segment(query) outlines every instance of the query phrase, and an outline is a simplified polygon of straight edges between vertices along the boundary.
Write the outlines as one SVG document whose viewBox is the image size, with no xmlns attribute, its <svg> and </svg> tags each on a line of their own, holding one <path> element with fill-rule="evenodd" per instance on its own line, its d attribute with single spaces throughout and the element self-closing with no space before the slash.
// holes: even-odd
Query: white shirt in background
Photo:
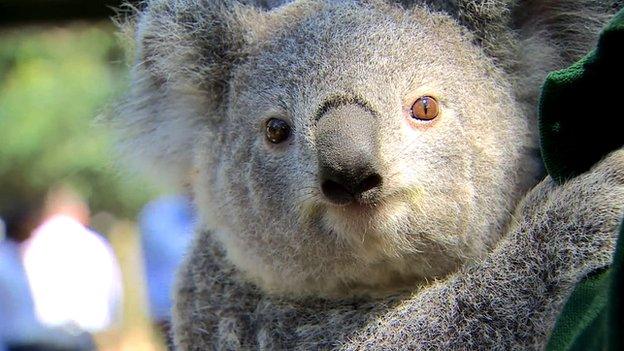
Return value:
<svg viewBox="0 0 624 351">
<path fill-rule="evenodd" d="M 106 240 L 69 216 L 58 215 L 50 218 L 34 231 L 33 236 L 24 244 L 23 259 L 24 267 L 31 289 L 37 317 L 44 325 L 55 326 L 74 325 L 81 329 L 92 333 L 108 329 L 118 320 L 121 298 L 121 277 L 118 264 L 112 249 Z"/>
</svg>

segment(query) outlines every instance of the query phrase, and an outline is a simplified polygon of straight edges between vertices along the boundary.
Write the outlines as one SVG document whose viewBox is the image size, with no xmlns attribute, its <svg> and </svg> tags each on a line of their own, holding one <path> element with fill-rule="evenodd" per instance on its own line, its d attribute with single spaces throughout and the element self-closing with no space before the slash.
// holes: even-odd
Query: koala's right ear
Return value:
<svg viewBox="0 0 624 351">
<path fill-rule="evenodd" d="M 134 62 L 130 75 L 130 89 L 110 116 L 109 121 L 121 136 L 120 146 L 122 155 L 135 166 L 178 184 L 187 182 L 192 171 L 193 147 L 201 132 L 217 125 L 224 115 L 224 98 L 232 68 L 246 57 L 247 42 L 253 39 L 256 26 L 267 21 L 263 17 L 267 9 L 265 3 L 221 0 L 148 0 L 142 10 L 135 10 L 130 19 L 121 24 L 122 32 L 133 35 L 130 40 L 135 46 Z"/>
</svg>

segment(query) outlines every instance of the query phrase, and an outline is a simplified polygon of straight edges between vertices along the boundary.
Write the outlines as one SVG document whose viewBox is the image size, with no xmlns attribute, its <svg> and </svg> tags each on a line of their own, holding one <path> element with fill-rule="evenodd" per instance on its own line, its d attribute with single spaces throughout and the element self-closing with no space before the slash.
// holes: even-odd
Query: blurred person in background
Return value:
<svg viewBox="0 0 624 351">
<path fill-rule="evenodd" d="M 10 345 L 24 344 L 35 338 L 39 330 L 34 311 L 34 307 L 27 279 L 23 267 L 21 259 L 20 244 L 27 239 L 36 224 L 35 207 L 30 203 L 18 204 L 3 213 L 4 239 L 0 241 L 0 346 L 3 342 Z"/>
<path fill-rule="evenodd" d="M 102 236 L 87 228 L 90 215 L 89 207 L 75 191 L 69 187 L 61 186 L 50 191 L 45 203 L 42 224 L 36 228 L 30 238 L 23 245 L 23 263 L 32 293 L 36 315 L 39 321 L 47 327 L 62 327 L 68 330 L 85 331 L 91 333 L 98 333 L 109 329 L 120 319 L 121 299 L 121 275 L 117 260 L 110 245 Z"/>
<path fill-rule="evenodd" d="M 92 121 L 126 86 L 128 72 L 123 51 L 116 37 L 116 29 L 109 19 L 121 6 L 121 0 L 86 1 L 82 0 L 56 1 L 0 0 L 0 145 L 0 217 L 7 212 L 2 209 L 15 207 L 17 201 L 35 194 L 45 194 L 51 185 L 61 181 L 75 185 L 88 196 L 92 213 L 108 213 L 115 216 L 96 223 L 86 215 L 78 215 L 80 225 L 68 225 L 56 243 L 49 234 L 51 246 L 41 245 L 41 238 L 32 241 L 28 270 L 34 291 L 31 295 L 28 278 L 21 262 L 21 245 L 8 245 L 8 255 L 0 260 L 0 327 L 8 326 L 22 333 L 27 329 L 17 327 L 4 308 L 15 308 L 25 301 L 29 301 L 30 316 L 28 325 L 42 325 L 37 318 L 45 319 L 46 325 L 63 323 L 71 331 L 87 328 L 95 330 L 109 324 L 108 320 L 115 319 L 115 300 L 122 299 L 115 289 L 104 286 L 116 264 L 93 233 L 77 235 L 67 233 L 84 232 L 85 227 L 97 228 L 96 232 L 105 233 L 114 244 L 119 261 L 124 264 L 123 323 L 94 336 L 102 350 L 161 350 L 146 317 L 146 296 L 136 227 L 127 220 L 137 218 L 137 214 L 146 202 L 160 192 L 141 177 L 121 177 L 116 167 L 108 167 L 116 159 L 110 130 Z M 99 254 L 90 254 L 84 242 L 92 242 Z M 42 232 L 47 232 L 58 223 L 67 221 L 51 221 Z M 46 210 L 43 216 L 52 220 L 52 211 Z M 85 309 L 83 297 L 92 301 Z M 54 262 L 59 255 L 65 263 Z M 92 318 L 80 316 L 81 311 Z M 89 292 L 97 289 L 101 291 L 95 294 Z M 129 0 L 137 6 L 139 1 Z M 36 205 L 43 206 L 43 199 Z"/>
<path fill-rule="evenodd" d="M 139 216 L 140 235 L 147 283 L 150 312 L 150 316 L 155 326 L 165 337 L 168 347 L 172 348 L 170 329 L 173 287 L 175 274 L 181 262 L 194 233 L 195 215 L 189 196 L 177 195 L 179 196 L 164 196 L 152 201 L 145 206 Z"/>
<path fill-rule="evenodd" d="M 90 350 L 95 347 L 89 334 L 78 332 L 69 332 L 63 329 L 45 327 L 37 318 L 31 292 L 22 259 L 23 243 L 28 240 L 38 221 L 40 204 L 36 201 L 19 203 L 18 200 L 12 207 L 2 213 L 3 235 L 0 239 L 0 351 L 35 350 L 41 351 L 82 350 Z"/>
</svg>

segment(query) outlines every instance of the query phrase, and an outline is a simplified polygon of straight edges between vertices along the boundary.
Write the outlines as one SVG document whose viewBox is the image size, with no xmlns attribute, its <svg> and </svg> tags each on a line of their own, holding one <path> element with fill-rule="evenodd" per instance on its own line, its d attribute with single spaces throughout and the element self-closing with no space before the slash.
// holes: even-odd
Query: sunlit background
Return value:
<svg viewBox="0 0 624 351">
<path fill-rule="evenodd" d="M 50 0 L 46 1 L 0 0 L 0 220 L 0 350 L 79 350 L 96 348 L 102 350 L 166 350 L 162 329 L 167 320 L 172 267 L 178 262 L 191 229 L 192 215 L 181 197 L 161 197 L 172 190 L 159 188 L 145 179 L 127 172 L 117 163 L 111 130 L 97 120 L 124 90 L 128 79 L 126 58 L 109 17 L 112 12 L 103 1 Z"/>
</svg>

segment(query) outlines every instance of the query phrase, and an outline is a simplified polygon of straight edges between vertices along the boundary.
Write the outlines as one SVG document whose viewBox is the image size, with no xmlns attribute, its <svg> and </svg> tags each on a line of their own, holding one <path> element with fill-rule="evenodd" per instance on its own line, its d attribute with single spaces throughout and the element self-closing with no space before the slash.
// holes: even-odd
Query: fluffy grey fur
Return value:
<svg viewBox="0 0 624 351">
<path fill-rule="evenodd" d="M 288 349 L 331 349 L 354 350 L 386 349 L 417 350 L 516 350 L 542 349 L 566 298 L 580 278 L 611 262 L 620 219 L 624 213 L 624 151 L 617 151 L 589 173 L 558 187 L 549 177 L 538 185 L 520 204 L 507 235 L 483 261 L 467 265 L 451 276 L 420 291 L 399 294 L 381 299 L 319 300 L 296 301 L 268 296 L 244 280 L 240 273 L 226 259 L 209 234 L 199 236 L 186 268 L 182 272 L 176 310 L 176 342 L 181 349 L 260 349 L 265 350 Z"/>
<path fill-rule="evenodd" d="M 192 184 L 201 219 L 200 231 L 180 277 L 176 311 L 176 342 L 181 349 L 297 348 L 400 348 L 522 348 L 542 346 L 563 301 L 581 275 L 609 263 L 618 219 L 622 214 L 622 154 L 616 154 L 588 175 L 557 188 L 548 179 L 530 193 L 512 217 L 519 200 L 543 174 L 537 155 L 535 110 L 538 88 L 546 72 L 568 63 L 592 45 L 597 31 L 612 9 L 609 3 L 578 0 L 535 2 L 449 0 L 445 1 L 303 0 L 283 4 L 279 1 L 150 0 L 136 16 L 137 63 L 133 70 L 132 87 L 114 122 L 126 133 L 128 153 L 159 172 Z M 325 144 L 318 142 L 321 119 L 348 111 L 365 111 L 349 116 L 349 123 L 363 123 L 360 114 L 374 117 L 375 161 L 384 180 L 375 200 L 358 206 L 336 206 L 326 201 L 319 188 L 319 156 Z M 419 96 L 432 95 L 440 102 L 440 114 L 431 124 L 411 120 L 408 109 Z M 270 144 L 265 137 L 265 122 L 271 118 L 280 118 L 291 124 L 293 135 L 283 144 Z"/>
</svg>

